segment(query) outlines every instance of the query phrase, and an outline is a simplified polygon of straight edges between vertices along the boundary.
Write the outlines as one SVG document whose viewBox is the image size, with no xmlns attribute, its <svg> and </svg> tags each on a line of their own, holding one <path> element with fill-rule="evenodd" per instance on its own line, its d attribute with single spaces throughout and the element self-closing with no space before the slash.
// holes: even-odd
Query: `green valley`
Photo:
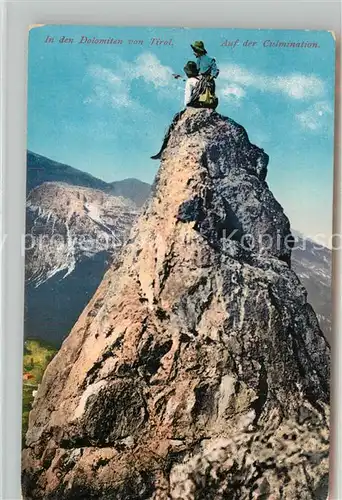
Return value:
<svg viewBox="0 0 342 500">
<path fill-rule="evenodd" d="M 57 352 L 56 348 L 39 339 L 26 339 L 24 345 L 23 368 L 23 399 L 22 422 L 22 435 L 24 440 L 28 425 L 29 412 L 30 412 L 34 398 L 34 393 L 38 388 L 43 376 L 45 370 L 47 366 Z"/>
</svg>

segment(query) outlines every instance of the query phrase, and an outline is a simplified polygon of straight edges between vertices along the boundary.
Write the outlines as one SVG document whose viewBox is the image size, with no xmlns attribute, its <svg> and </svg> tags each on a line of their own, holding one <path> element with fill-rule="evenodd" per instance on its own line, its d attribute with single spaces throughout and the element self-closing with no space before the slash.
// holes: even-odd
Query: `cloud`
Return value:
<svg viewBox="0 0 342 500">
<path fill-rule="evenodd" d="M 246 88 L 253 88 L 262 92 L 268 92 L 279 93 L 293 99 L 309 99 L 321 97 L 325 91 L 325 86 L 323 81 L 315 75 L 309 74 L 294 73 L 281 76 L 271 76 L 261 73 L 251 71 L 242 66 L 234 64 L 222 66 L 220 74 L 220 78 L 224 80 L 233 88 L 238 85 L 244 92 Z"/>
<path fill-rule="evenodd" d="M 306 99 L 320 97 L 324 94 L 325 90 L 324 82 L 321 79 L 314 75 L 293 74 L 285 77 L 277 77 L 274 81 L 269 83 L 274 90 L 278 90 L 286 94 L 290 97 L 296 99 Z"/>
<path fill-rule="evenodd" d="M 219 98 L 224 100 L 229 103 L 230 106 L 239 107 L 240 107 L 246 94 L 245 90 L 240 86 L 234 85 L 226 85 L 222 88 L 218 87 L 217 92 L 216 92 Z"/>
<path fill-rule="evenodd" d="M 108 104 L 116 108 L 139 107 L 139 103 L 131 97 L 131 86 L 134 80 L 142 79 L 146 83 L 153 86 L 156 90 L 161 91 L 173 81 L 172 77 L 173 71 L 169 66 L 162 65 L 158 58 L 154 54 L 146 52 L 138 56 L 133 63 L 124 61 L 119 58 L 114 59 L 114 69 L 110 69 L 99 65 L 93 65 L 88 68 L 88 74 L 94 81 L 93 91 L 92 95 L 87 97 L 84 102 L 87 104 L 93 103 Z"/>
<path fill-rule="evenodd" d="M 137 57 L 135 63 L 131 65 L 131 72 L 132 78 L 142 78 L 146 83 L 150 83 L 157 89 L 161 87 L 164 87 L 169 85 L 172 78 L 173 70 L 168 66 L 162 65 L 158 58 L 154 54 L 150 53 L 143 53 Z"/>
<path fill-rule="evenodd" d="M 227 86 L 223 88 L 222 88 L 220 93 L 225 97 L 229 99 L 238 100 L 242 99 L 245 95 L 246 94 L 245 90 L 241 87 L 237 86 Z"/>
<path fill-rule="evenodd" d="M 111 70 L 98 65 L 93 65 L 88 68 L 88 73 L 93 79 L 95 83 L 93 89 L 93 95 L 86 98 L 84 102 L 87 103 L 92 103 L 96 102 L 109 104 L 115 107 L 129 107 L 134 104 L 130 96 L 130 89 L 126 82 Z"/>
<path fill-rule="evenodd" d="M 325 101 L 321 101 L 313 104 L 306 110 L 302 112 L 297 114 L 296 117 L 300 124 L 303 129 L 308 130 L 313 132 L 320 131 L 327 128 L 331 122 L 331 117 L 333 113 L 333 110 L 329 102 Z"/>
</svg>

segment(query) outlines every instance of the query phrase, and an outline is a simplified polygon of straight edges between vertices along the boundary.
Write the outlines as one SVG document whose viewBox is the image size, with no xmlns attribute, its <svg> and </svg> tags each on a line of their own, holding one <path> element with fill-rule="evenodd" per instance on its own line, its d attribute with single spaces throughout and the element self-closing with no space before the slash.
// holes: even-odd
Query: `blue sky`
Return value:
<svg viewBox="0 0 342 500">
<path fill-rule="evenodd" d="M 315 239 L 322 232 L 327 243 L 331 233 L 333 154 L 334 39 L 330 33 L 317 31 L 163 28 L 132 28 L 47 25 L 30 30 L 28 97 L 28 149 L 85 171 L 107 181 L 134 177 L 151 183 L 160 164 L 149 157 L 158 151 L 164 134 L 174 114 L 183 107 L 183 82 L 172 78 L 172 73 L 181 73 L 186 61 L 193 59 L 190 42 L 203 39 L 210 55 L 216 58 L 220 73 L 217 83 L 217 92 L 220 99 L 219 112 L 234 119 L 245 127 L 252 142 L 263 148 L 270 156 L 268 183 L 275 196 L 284 207 L 294 228 Z M 284 48 L 263 46 L 268 41 L 316 42 L 318 48 Z M 123 39 L 123 44 L 97 44 L 79 43 L 82 37 Z M 173 41 L 171 45 L 151 45 L 152 38 Z M 226 41 L 238 40 L 234 48 L 221 45 Z M 59 43 L 61 36 L 73 39 L 73 43 Z M 253 46 L 243 46 L 245 40 L 258 42 Z M 142 40 L 143 44 L 129 44 L 129 40 Z M 45 43 L 47 36 L 54 37 L 54 43 Z"/>
</svg>

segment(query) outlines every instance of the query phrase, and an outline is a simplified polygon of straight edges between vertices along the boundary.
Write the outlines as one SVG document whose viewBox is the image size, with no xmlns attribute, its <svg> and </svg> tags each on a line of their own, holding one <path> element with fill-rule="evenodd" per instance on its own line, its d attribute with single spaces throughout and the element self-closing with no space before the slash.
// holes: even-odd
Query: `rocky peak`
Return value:
<svg viewBox="0 0 342 500">
<path fill-rule="evenodd" d="M 158 188 L 157 196 L 173 196 L 174 192 L 172 188 L 173 180 L 177 176 L 183 184 L 177 193 L 184 198 L 189 195 L 187 199 L 181 200 L 178 209 L 178 219 L 182 222 L 195 222 L 195 228 L 211 245 L 224 250 L 221 245 L 226 245 L 225 253 L 235 256 L 234 249 L 244 250 L 242 258 L 248 258 L 252 253 L 264 257 L 271 255 L 290 263 L 292 237 L 289 222 L 282 209 L 269 190 L 265 180 L 267 174 L 268 156 L 264 151 L 250 143 L 245 129 L 229 119 L 207 110 L 188 110 L 171 139 L 167 155 L 164 159 L 155 183 Z M 238 244 L 230 244 L 232 240 Z"/>
<path fill-rule="evenodd" d="M 151 197 L 133 228 L 127 243 L 44 375 L 31 415 L 23 459 L 23 483 L 25 499 L 165 499 L 193 500 L 199 498 L 243 500 L 253 498 L 325 498 L 327 489 L 328 455 L 329 350 L 303 287 L 290 267 L 291 237 L 289 222 L 265 182 L 268 158 L 263 151 L 250 143 L 246 131 L 239 125 L 211 110 L 187 110 L 175 128 L 163 156 Z"/>
</svg>

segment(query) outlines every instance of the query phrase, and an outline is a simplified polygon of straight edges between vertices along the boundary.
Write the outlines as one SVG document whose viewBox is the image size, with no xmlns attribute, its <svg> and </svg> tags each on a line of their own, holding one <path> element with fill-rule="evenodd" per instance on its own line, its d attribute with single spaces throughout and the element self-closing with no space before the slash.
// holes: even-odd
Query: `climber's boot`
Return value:
<svg viewBox="0 0 342 500">
<path fill-rule="evenodd" d="M 160 152 L 153 156 L 151 156 L 151 159 L 156 160 L 160 159 L 162 155 L 162 151 L 160 151 Z"/>
</svg>

